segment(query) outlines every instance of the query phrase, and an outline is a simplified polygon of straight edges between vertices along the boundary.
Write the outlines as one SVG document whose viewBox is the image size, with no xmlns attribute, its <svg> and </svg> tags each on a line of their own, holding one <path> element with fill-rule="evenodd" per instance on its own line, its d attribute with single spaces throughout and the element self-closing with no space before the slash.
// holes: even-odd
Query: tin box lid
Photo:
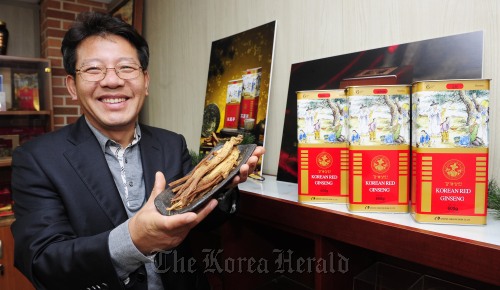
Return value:
<svg viewBox="0 0 500 290">
<path fill-rule="evenodd" d="M 489 78 L 473 78 L 469 79 L 463 78 L 459 78 L 455 79 L 437 79 L 421 80 L 415 81 L 410 84 L 413 86 L 416 84 L 425 83 L 437 83 L 456 82 L 477 82 L 486 81 L 490 82 L 492 80 Z"/>
</svg>

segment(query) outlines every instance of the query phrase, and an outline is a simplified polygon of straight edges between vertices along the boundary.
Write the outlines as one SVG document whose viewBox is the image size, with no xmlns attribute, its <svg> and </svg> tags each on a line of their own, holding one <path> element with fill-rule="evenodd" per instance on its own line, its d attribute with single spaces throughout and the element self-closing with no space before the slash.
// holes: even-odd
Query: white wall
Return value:
<svg viewBox="0 0 500 290">
<path fill-rule="evenodd" d="M 265 174 L 275 175 L 277 171 L 291 65 L 300 62 L 397 44 L 480 30 L 484 30 L 484 77 L 492 79 L 490 134 L 490 177 L 499 177 L 500 169 L 492 165 L 500 163 L 500 153 L 496 149 L 500 144 L 500 133 L 496 121 L 500 105 L 496 98 L 500 73 L 499 55 L 500 31 L 500 1 L 494 0 L 295 0 L 149 0 L 145 2 L 144 30 L 151 49 L 151 60 L 150 71 L 152 78 L 149 97 L 143 113 L 143 122 L 179 132 L 186 136 L 190 149 L 197 149 L 199 145 L 211 42 L 272 21 L 277 20 L 276 44 L 266 134 L 266 155 L 263 168 Z"/>
</svg>

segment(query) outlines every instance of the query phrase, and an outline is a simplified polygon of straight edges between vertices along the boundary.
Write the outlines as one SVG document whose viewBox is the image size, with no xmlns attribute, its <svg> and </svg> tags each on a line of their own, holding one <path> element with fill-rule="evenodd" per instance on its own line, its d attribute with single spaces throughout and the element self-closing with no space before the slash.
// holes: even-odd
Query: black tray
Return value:
<svg viewBox="0 0 500 290">
<path fill-rule="evenodd" d="M 208 202 L 211 198 L 219 198 L 221 194 L 225 192 L 228 189 L 223 188 L 238 173 L 241 166 L 246 163 L 249 158 L 251 157 L 253 152 L 257 146 L 256 144 L 247 144 L 243 145 L 238 145 L 238 149 L 240 150 L 240 154 L 237 165 L 228 175 L 224 180 L 203 196 L 193 201 L 190 205 L 178 210 L 166 210 L 171 204 L 171 200 L 175 195 L 169 186 L 157 196 L 154 202 L 157 209 L 161 214 L 168 216 L 189 212 L 196 211 Z M 210 152 L 217 150 L 224 145 L 220 144 L 213 148 Z"/>
</svg>

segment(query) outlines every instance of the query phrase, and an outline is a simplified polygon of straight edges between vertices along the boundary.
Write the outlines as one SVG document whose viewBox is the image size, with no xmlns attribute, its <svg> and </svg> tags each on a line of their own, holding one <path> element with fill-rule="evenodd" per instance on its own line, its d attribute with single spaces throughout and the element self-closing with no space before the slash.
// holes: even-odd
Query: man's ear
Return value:
<svg viewBox="0 0 500 290">
<path fill-rule="evenodd" d="M 149 80 L 150 82 L 149 74 L 147 70 L 144 71 L 145 85 L 145 96 L 148 96 L 149 94 Z"/>
<path fill-rule="evenodd" d="M 77 100 L 77 95 L 76 82 L 75 78 L 71 75 L 67 75 L 66 78 L 66 86 L 68 91 L 72 97 L 72 100 Z"/>
</svg>

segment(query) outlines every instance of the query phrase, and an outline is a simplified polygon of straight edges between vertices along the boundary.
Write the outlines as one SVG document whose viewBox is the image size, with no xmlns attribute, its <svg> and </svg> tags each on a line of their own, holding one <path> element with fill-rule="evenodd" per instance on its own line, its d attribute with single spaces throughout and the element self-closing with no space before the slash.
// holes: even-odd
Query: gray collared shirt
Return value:
<svg viewBox="0 0 500 290">
<path fill-rule="evenodd" d="M 133 216 L 146 202 L 146 196 L 139 142 L 141 138 L 140 126 L 136 125 L 133 140 L 125 149 L 118 143 L 108 138 L 94 127 L 87 121 L 87 123 L 97 139 L 102 149 L 125 208 L 129 218 Z M 143 264 L 145 264 L 148 276 L 148 289 L 164 289 L 160 278 L 156 272 L 152 257 L 145 256 L 136 248 L 132 241 L 128 227 L 128 220 L 112 230 L 108 240 L 108 244 L 112 260 L 118 275 L 126 285 L 129 280 L 129 275 Z"/>
</svg>

